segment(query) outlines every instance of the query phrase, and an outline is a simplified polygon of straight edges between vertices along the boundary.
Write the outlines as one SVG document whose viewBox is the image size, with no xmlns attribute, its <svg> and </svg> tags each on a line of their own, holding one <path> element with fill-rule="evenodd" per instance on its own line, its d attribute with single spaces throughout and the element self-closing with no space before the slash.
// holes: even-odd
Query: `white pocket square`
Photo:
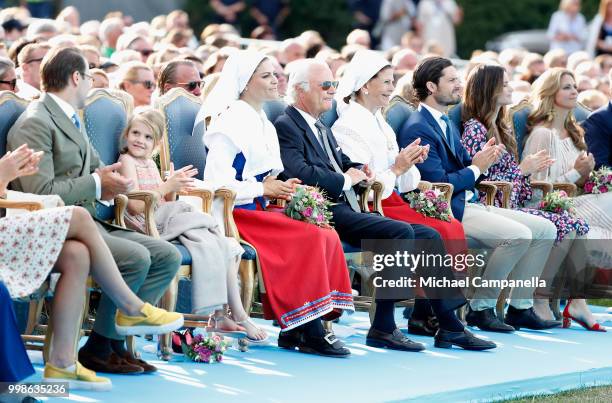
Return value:
<svg viewBox="0 0 612 403">
<path fill-rule="evenodd" d="M 338 153 L 340 151 L 341 147 L 337 147 L 336 150 Z"/>
</svg>

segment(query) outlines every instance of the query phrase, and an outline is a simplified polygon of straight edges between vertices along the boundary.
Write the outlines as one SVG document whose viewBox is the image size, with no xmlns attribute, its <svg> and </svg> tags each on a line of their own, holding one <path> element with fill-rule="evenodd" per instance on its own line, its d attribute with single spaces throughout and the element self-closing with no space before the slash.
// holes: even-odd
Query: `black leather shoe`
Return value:
<svg viewBox="0 0 612 403">
<path fill-rule="evenodd" d="M 433 337 L 436 333 L 439 328 L 439 324 L 436 317 L 431 316 L 426 319 L 410 318 L 408 322 L 408 333 L 418 335 Z"/>
<path fill-rule="evenodd" d="M 462 348 L 468 350 L 481 351 L 495 348 L 498 346 L 493 342 L 481 339 L 475 336 L 466 329 L 460 332 L 453 332 L 442 329 L 439 329 L 434 338 L 434 346 L 440 348 L 450 348 L 454 345 Z"/>
<path fill-rule="evenodd" d="M 519 310 L 511 306 L 509 306 L 504 322 L 518 330 L 521 328 L 525 328 L 533 330 L 543 330 L 561 326 L 561 321 L 541 319 L 534 311 L 533 307 L 526 309 Z"/>
<path fill-rule="evenodd" d="M 425 349 L 425 344 L 413 341 L 408 338 L 397 328 L 391 333 L 386 333 L 371 327 L 366 338 L 366 345 L 373 347 L 393 349 L 391 350 L 410 351 L 417 352 Z"/>
<path fill-rule="evenodd" d="M 300 333 L 292 330 L 284 332 L 280 332 L 278 336 L 278 346 L 282 348 L 289 349 L 294 349 L 299 346 L 300 342 Z"/>
<path fill-rule="evenodd" d="M 343 358 L 351 355 L 350 350 L 346 348 L 342 342 L 331 332 L 327 332 L 323 337 L 313 337 L 302 334 L 300 340 L 298 347 L 299 352 L 331 357 Z"/>
<path fill-rule="evenodd" d="M 504 323 L 496 316 L 493 308 L 489 308 L 481 311 L 474 311 L 470 307 L 466 316 L 466 321 L 469 326 L 476 326 L 480 329 L 486 331 L 509 333 L 515 330 L 513 327 Z"/>
</svg>

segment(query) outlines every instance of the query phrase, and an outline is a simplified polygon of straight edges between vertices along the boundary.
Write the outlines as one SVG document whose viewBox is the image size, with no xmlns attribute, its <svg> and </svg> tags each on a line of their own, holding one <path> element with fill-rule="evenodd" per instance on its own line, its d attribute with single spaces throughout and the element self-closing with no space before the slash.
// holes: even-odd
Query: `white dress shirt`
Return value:
<svg viewBox="0 0 612 403">
<path fill-rule="evenodd" d="M 396 176 L 391 169 L 399 152 L 399 148 L 393 130 L 384 119 L 380 111 L 374 114 L 360 104 L 354 101 L 350 101 L 349 106 L 343 110 L 341 115 L 332 127 L 333 134 L 346 155 L 354 161 L 368 165 L 376 174 L 376 179 L 384 183 L 383 199 L 389 198 L 396 186 L 401 193 L 412 191 L 417 187 L 421 177 L 418 168 L 413 166 L 401 176 Z"/>
<path fill-rule="evenodd" d="M 294 106 L 295 108 L 305 120 L 308 125 L 317 139 L 320 145 L 325 153 L 326 154 L 324 146 L 321 142 L 323 141 L 319 136 L 319 131 L 315 125 L 316 121 L 318 121 L 314 117 L 298 108 Z M 343 172 L 344 180 L 343 191 L 349 190 L 352 186 L 352 182 L 351 177 L 347 174 Z"/>
<path fill-rule="evenodd" d="M 550 49 L 562 48 L 569 55 L 577 51 L 583 50 L 585 46 L 585 42 L 588 31 L 585 17 L 579 13 L 573 17 L 563 11 L 559 10 L 554 13 L 551 18 L 547 32 L 547 36 L 551 40 Z M 554 40 L 555 36 L 559 33 L 573 34 L 578 40 L 564 41 L 558 41 Z"/>
</svg>

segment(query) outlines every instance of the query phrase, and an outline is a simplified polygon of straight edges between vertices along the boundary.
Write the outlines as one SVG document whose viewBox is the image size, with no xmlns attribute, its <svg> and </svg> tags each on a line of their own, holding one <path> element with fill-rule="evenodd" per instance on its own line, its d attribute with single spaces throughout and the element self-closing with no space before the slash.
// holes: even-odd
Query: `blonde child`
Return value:
<svg viewBox="0 0 612 403">
<path fill-rule="evenodd" d="M 164 121 L 161 113 L 153 109 L 146 109 L 133 116 L 122 136 L 122 153 L 119 159 L 121 163 L 120 173 L 127 178 L 132 179 L 136 189 L 157 191 L 161 198 L 155 215 L 158 228 L 162 228 L 161 235 L 172 236 L 189 249 L 194 247 L 194 243 L 181 236 L 167 235 L 171 232 L 164 224 L 175 218 L 175 222 L 181 221 L 175 217 L 167 218 L 168 214 L 175 215 L 186 214 L 182 222 L 195 222 L 198 217 L 192 214 L 204 215 L 204 213 L 195 213 L 191 207 L 181 201 L 173 201 L 175 193 L 188 190 L 194 186 L 193 178 L 198 172 L 190 165 L 174 171 L 172 167 L 168 177 L 164 182 L 153 159 L 153 154 L 157 150 L 163 134 Z M 217 307 L 211 317 L 212 327 L 208 330 L 237 335 L 246 335 L 250 343 L 261 343 L 267 340 L 267 334 L 253 323 L 244 310 L 241 302 L 237 276 L 239 260 L 241 249 L 233 239 L 227 238 L 217 231 L 215 241 L 220 245 L 220 249 L 227 251 L 226 255 L 218 259 L 211 265 L 206 265 L 205 271 L 221 270 L 223 279 L 217 278 L 225 284 L 208 284 L 208 292 L 202 293 L 194 280 L 193 299 L 211 299 L 209 306 Z M 144 233 L 144 201 L 129 201 L 125 219 L 128 227 Z M 195 268 L 197 256 L 209 257 L 219 250 L 203 250 L 201 244 L 198 250 L 190 249 Z M 211 294 L 217 294 L 218 288 L 225 288 L 222 293 L 223 307 L 219 307 Z M 225 305 L 229 305 L 231 314 L 226 313 Z M 223 267 L 223 262 L 228 263 Z"/>
</svg>

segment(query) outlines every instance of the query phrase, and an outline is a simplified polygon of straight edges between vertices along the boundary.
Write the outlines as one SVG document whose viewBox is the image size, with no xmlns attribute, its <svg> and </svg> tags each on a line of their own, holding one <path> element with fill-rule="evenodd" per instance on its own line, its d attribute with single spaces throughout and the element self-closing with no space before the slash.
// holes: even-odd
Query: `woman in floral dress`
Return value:
<svg viewBox="0 0 612 403">
<path fill-rule="evenodd" d="M 566 213 L 554 213 L 528 207 L 533 196 L 533 191 L 530 180 L 531 175 L 546 169 L 554 162 L 545 150 L 525 155 L 523 161 L 519 164 L 517 156 L 517 144 L 507 124 L 506 108 L 511 102 L 512 91 L 508 84 L 508 75 L 502 67 L 497 65 L 480 65 L 473 69 L 467 80 L 464 99 L 462 143 L 470 155 L 478 153 L 491 137 L 495 137 L 498 144 L 503 144 L 506 148 L 506 153 L 485 174 L 486 180 L 511 182 L 512 189 L 508 208 L 514 209 L 545 218 L 555 224 L 557 231 L 556 243 L 548 260 L 543 276 L 549 286 L 552 279 L 571 249 L 576 234 L 583 235 L 590 229 L 584 219 L 573 217 Z M 536 298 L 533 307 L 541 318 L 553 318 L 546 299 Z M 498 192 L 494 202 L 496 206 L 501 207 L 502 196 Z M 480 191 L 480 198 L 483 202 L 486 195 Z"/>
</svg>

